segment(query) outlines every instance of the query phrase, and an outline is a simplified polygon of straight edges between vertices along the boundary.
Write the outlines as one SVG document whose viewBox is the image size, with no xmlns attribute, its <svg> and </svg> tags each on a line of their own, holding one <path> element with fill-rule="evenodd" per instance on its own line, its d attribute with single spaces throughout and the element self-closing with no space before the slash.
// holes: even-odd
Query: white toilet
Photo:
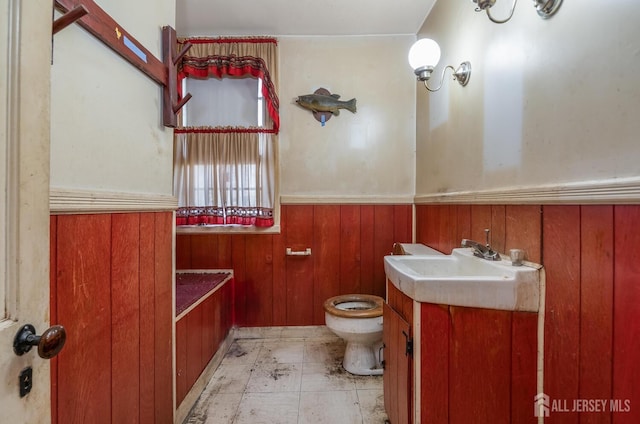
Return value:
<svg viewBox="0 0 640 424">
<path fill-rule="evenodd" d="M 362 375 L 383 375 L 379 355 L 382 344 L 383 326 L 383 299 L 378 296 L 362 294 L 349 294 L 334 297 L 327 299 L 324 304 L 326 325 L 335 334 L 345 340 L 347 344 L 343 361 L 343 368 L 351 374 Z"/>
</svg>

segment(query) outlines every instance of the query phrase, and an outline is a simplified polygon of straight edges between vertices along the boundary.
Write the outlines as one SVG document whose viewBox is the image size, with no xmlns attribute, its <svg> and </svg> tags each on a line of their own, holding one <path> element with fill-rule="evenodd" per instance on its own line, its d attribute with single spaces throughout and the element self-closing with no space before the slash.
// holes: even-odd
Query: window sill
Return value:
<svg viewBox="0 0 640 424">
<path fill-rule="evenodd" d="M 176 226 L 176 234 L 252 234 L 280 234 L 281 230 L 280 225 L 278 224 L 270 227 L 240 226 L 227 225 L 229 226 L 204 226 L 200 225 L 180 226 Z"/>
</svg>

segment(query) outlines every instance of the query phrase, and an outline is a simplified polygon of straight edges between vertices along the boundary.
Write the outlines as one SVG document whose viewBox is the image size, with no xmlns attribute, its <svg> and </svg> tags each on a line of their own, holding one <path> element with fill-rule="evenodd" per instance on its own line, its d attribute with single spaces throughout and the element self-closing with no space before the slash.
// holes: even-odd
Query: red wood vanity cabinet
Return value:
<svg viewBox="0 0 640 424">
<path fill-rule="evenodd" d="M 537 313 L 516 312 L 427 304 L 422 302 L 420 325 L 420 411 L 421 423 L 495 423 L 499 422 L 522 423 L 534 423 L 538 421 L 533 414 L 533 404 L 536 393 Z"/>
<path fill-rule="evenodd" d="M 413 333 L 412 329 L 413 317 L 413 300 L 404 294 L 391 283 L 387 281 L 387 301 L 383 307 L 383 335 L 384 355 L 384 369 L 383 378 L 384 400 L 385 409 L 391 423 L 412 423 L 413 367 Z"/>
<path fill-rule="evenodd" d="M 422 424 L 439 423 L 461 424 L 474 423 L 534 423 L 538 421 L 533 415 L 533 401 L 536 390 L 537 314 L 419 303 L 415 303 L 388 281 L 384 320 L 385 367 L 384 382 L 385 408 L 392 424 L 406 424 L 418 421 Z M 405 356 L 406 340 L 403 330 L 413 341 L 413 356 Z"/>
</svg>

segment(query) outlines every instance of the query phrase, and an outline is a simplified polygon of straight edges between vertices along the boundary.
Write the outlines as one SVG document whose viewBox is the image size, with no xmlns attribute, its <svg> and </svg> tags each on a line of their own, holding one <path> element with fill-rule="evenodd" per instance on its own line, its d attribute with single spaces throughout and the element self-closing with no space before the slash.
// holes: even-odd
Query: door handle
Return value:
<svg viewBox="0 0 640 424">
<path fill-rule="evenodd" d="M 33 346 L 38 346 L 38 354 L 41 358 L 50 359 L 57 355 L 62 349 L 66 341 L 66 331 L 62 325 L 55 325 L 44 331 L 42 335 L 38 336 L 33 325 L 27 324 L 19 329 L 14 339 L 14 351 L 16 355 L 20 356 L 30 351 Z"/>
</svg>

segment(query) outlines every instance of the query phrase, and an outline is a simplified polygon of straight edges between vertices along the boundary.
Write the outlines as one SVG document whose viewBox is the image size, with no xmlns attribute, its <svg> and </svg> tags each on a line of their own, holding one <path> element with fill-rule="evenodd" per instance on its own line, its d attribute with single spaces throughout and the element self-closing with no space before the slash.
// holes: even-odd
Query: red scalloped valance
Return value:
<svg viewBox="0 0 640 424">
<path fill-rule="evenodd" d="M 253 38 L 193 38 L 180 40 L 181 43 L 190 42 L 193 46 L 184 57 L 178 74 L 179 84 L 186 77 L 202 78 L 232 76 L 236 77 L 251 76 L 262 80 L 262 90 L 267 106 L 268 113 L 273 123 L 273 129 L 277 134 L 279 127 L 279 102 L 273 77 L 276 73 L 276 52 L 277 40 L 272 38 Z"/>
</svg>

